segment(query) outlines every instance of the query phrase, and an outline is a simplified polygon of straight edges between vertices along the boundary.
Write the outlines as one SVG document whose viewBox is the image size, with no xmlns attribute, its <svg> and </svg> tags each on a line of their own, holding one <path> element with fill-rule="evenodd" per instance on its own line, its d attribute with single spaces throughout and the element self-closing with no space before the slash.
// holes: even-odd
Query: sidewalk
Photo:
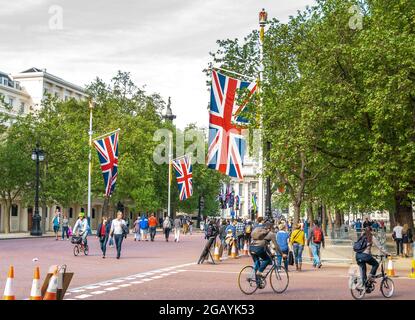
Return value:
<svg viewBox="0 0 415 320">
<path fill-rule="evenodd" d="M 41 236 L 31 236 L 29 231 L 24 233 L 10 233 L 8 234 L 0 233 L 0 240 L 7 240 L 20 239 L 39 238 L 50 237 L 54 237 L 54 233 L 52 232 L 47 232 Z"/>
</svg>

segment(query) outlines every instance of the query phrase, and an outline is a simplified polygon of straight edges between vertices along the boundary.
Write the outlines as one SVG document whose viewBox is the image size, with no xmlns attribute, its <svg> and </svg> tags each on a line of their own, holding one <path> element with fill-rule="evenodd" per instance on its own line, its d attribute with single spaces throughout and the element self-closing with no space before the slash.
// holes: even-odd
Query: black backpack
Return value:
<svg viewBox="0 0 415 320">
<path fill-rule="evenodd" d="M 353 248 L 353 250 L 357 253 L 361 253 L 367 248 L 368 242 L 367 237 L 364 235 L 363 235 L 354 243 Z"/>
</svg>

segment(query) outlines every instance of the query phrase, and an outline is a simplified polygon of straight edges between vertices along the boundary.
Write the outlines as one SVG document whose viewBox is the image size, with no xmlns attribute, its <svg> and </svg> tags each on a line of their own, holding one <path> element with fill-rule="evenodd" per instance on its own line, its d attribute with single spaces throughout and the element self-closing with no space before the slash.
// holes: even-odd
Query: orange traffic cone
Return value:
<svg viewBox="0 0 415 320">
<path fill-rule="evenodd" d="M 387 272 L 387 276 L 391 277 L 395 277 L 396 276 L 395 271 L 393 264 L 392 258 L 389 255 L 388 261 Z"/>
<path fill-rule="evenodd" d="M 39 267 L 36 267 L 34 271 L 34 273 L 31 291 L 30 298 L 30 300 L 42 300 L 40 284 L 40 272 Z"/>
<path fill-rule="evenodd" d="M 14 277 L 14 267 L 12 266 L 10 266 L 8 273 L 8 275 L 4 292 L 3 300 L 15 300 L 15 297 L 12 286 Z"/>
<path fill-rule="evenodd" d="M 410 273 L 409 278 L 415 279 L 415 259 L 412 260 L 411 275 Z"/>
<path fill-rule="evenodd" d="M 216 261 L 220 261 L 219 247 L 218 242 L 215 243 L 214 254 L 214 260 Z"/>
<path fill-rule="evenodd" d="M 50 279 L 47 290 L 43 298 L 43 300 L 57 300 L 57 295 L 58 279 L 57 275 L 58 271 L 57 268 L 56 268 L 51 278 Z"/>
<path fill-rule="evenodd" d="M 247 256 L 249 255 L 248 243 L 246 242 L 245 242 L 243 250 L 243 254 Z"/>
<path fill-rule="evenodd" d="M 235 240 L 232 245 L 231 254 L 231 258 L 237 258 L 237 253 L 236 249 Z"/>
</svg>

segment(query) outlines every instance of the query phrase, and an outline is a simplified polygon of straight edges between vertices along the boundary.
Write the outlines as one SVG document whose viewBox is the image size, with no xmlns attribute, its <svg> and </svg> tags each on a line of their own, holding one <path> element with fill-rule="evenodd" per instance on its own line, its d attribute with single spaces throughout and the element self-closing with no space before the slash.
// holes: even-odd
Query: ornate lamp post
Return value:
<svg viewBox="0 0 415 320">
<path fill-rule="evenodd" d="M 168 176 L 168 217 L 171 217 L 171 188 L 171 175 L 172 175 L 171 171 L 172 155 L 172 151 L 173 137 L 171 132 L 169 132 L 169 155 Z M 163 115 L 163 118 L 171 122 L 176 118 L 176 115 L 173 115 L 171 107 L 171 99 L 169 96 L 168 103 L 165 115 Z"/>
<path fill-rule="evenodd" d="M 204 209 L 204 198 L 202 194 L 199 198 L 199 205 L 197 224 L 197 228 L 200 228 L 201 216 L 201 214 Z"/>
<path fill-rule="evenodd" d="M 42 231 L 40 225 L 41 218 L 39 214 L 39 193 L 40 173 L 39 168 L 40 162 L 44 161 L 45 158 L 44 153 L 39 147 L 39 143 L 37 143 L 35 149 L 33 149 L 31 159 L 32 157 L 32 160 L 36 161 L 36 179 L 35 202 L 35 208 L 32 223 L 31 235 L 34 236 L 40 236 L 42 235 Z"/>
</svg>

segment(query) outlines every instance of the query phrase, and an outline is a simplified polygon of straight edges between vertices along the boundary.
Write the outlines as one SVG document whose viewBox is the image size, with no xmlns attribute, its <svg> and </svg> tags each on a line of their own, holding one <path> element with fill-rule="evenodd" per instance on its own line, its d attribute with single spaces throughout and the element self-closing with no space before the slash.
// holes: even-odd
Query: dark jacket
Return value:
<svg viewBox="0 0 415 320">
<path fill-rule="evenodd" d="M 105 231 L 105 235 L 103 236 L 108 237 L 109 235 L 110 230 L 111 226 L 111 223 L 108 223 L 107 221 Z M 101 222 L 98 226 L 97 231 L 97 236 L 100 237 L 101 237 L 100 232 L 102 227 L 102 223 Z"/>
</svg>

